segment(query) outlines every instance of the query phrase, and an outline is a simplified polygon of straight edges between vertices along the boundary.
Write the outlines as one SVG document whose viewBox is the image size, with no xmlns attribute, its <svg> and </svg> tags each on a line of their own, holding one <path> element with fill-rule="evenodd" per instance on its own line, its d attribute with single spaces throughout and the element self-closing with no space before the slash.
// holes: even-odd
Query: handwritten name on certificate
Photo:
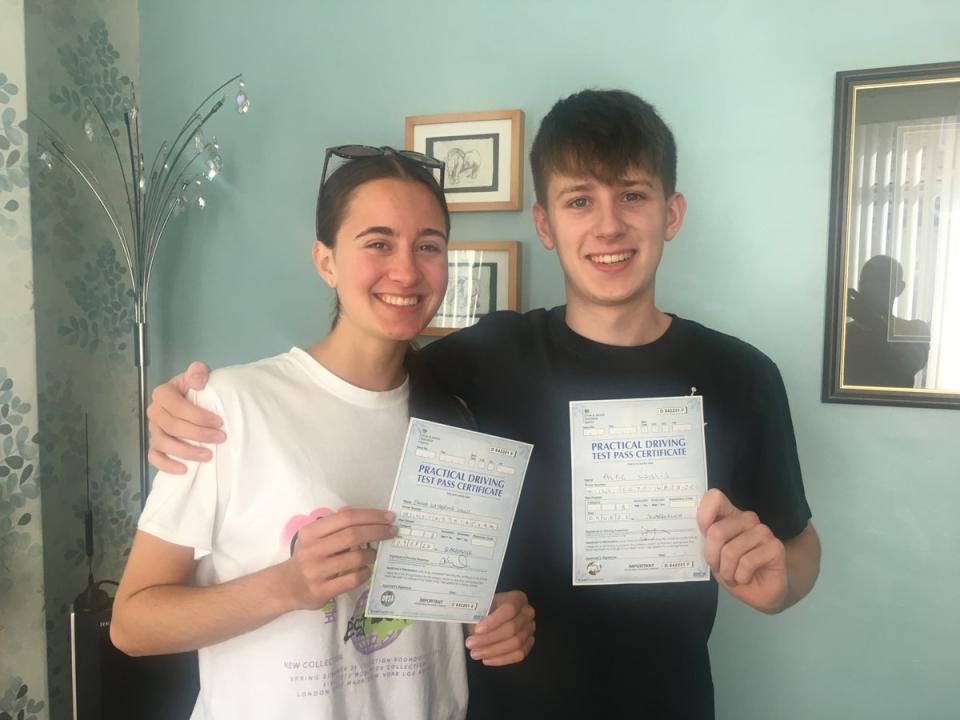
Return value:
<svg viewBox="0 0 960 720">
<path fill-rule="evenodd" d="M 709 579 L 709 569 L 703 557 L 703 539 L 696 522 L 696 510 L 707 488 L 707 479 L 702 396 L 570 402 L 571 432 L 573 519 L 573 585 L 699 581 Z"/>
<path fill-rule="evenodd" d="M 473 623 L 483 619 L 489 612 L 533 445 L 412 418 L 389 507 L 396 515 L 397 537 L 380 543 L 368 595 L 366 615 L 378 617 Z"/>
</svg>

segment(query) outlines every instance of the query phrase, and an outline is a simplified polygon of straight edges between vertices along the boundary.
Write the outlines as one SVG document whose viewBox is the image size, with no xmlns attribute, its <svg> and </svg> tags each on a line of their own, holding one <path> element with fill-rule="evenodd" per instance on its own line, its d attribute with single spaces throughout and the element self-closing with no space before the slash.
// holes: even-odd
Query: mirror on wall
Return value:
<svg viewBox="0 0 960 720">
<path fill-rule="evenodd" d="M 837 73 L 823 401 L 960 408 L 960 62 Z"/>
</svg>

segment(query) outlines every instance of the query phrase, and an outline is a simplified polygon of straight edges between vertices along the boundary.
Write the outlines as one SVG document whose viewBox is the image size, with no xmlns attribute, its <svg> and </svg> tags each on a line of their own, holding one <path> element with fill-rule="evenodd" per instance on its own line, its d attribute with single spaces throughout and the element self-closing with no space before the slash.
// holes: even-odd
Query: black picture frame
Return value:
<svg viewBox="0 0 960 720">
<path fill-rule="evenodd" d="M 441 159 L 446 163 L 447 181 L 444 187 L 444 193 L 448 195 L 460 193 L 495 192 L 499 189 L 500 181 L 499 174 L 499 147 L 500 135 L 492 132 L 483 134 L 457 135 L 426 138 L 426 150 L 425 154 L 433 158 Z M 488 182 L 471 183 L 469 175 L 469 153 L 479 151 L 484 156 L 485 164 L 490 167 L 490 178 Z M 467 142 L 475 148 L 466 151 L 458 146 Z M 462 186 L 459 181 L 460 174 L 467 176 Z"/>
<path fill-rule="evenodd" d="M 899 374 L 881 371 L 886 361 L 875 346 L 872 355 L 863 352 L 859 334 L 862 323 L 848 313 L 860 316 L 863 307 L 865 262 L 860 268 L 858 288 L 853 289 L 849 258 L 853 187 L 855 130 L 858 98 L 877 98 L 879 92 L 898 92 L 922 86 L 931 90 L 939 86 L 946 92 L 960 96 L 960 62 L 941 63 L 837 72 L 836 83 L 829 234 L 828 272 L 822 390 L 823 402 L 960 409 L 960 388 L 924 387 L 907 387 L 902 378 L 916 364 L 902 363 L 905 369 Z M 891 267 L 885 271 L 892 287 L 887 297 L 892 306 L 878 321 L 885 324 L 884 348 L 893 348 L 898 341 L 903 343 L 898 349 L 910 348 L 918 358 L 922 349 L 923 335 L 898 337 L 896 328 L 900 327 L 892 303 L 902 288 L 903 271 L 899 261 L 884 257 Z M 953 282 L 960 283 L 960 264 L 956 264 L 958 271 L 949 270 Z M 864 373 L 860 357 L 867 357 L 873 365 Z M 929 353 L 931 335 L 928 331 L 926 338 Z"/>
</svg>

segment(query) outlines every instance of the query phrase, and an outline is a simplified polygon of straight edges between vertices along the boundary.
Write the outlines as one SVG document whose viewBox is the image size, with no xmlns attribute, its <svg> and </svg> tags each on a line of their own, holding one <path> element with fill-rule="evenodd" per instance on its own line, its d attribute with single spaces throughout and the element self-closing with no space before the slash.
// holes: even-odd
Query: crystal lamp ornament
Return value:
<svg viewBox="0 0 960 720">
<path fill-rule="evenodd" d="M 239 81 L 237 93 L 235 99 L 237 110 L 240 114 L 247 114 L 250 108 L 250 100 L 246 92 L 245 82 L 242 79 Z"/>
<path fill-rule="evenodd" d="M 44 150 L 37 155 L 42 170 L 49 171 L 53 169 L 53 156 L 50 151 Z"/>
</svg>

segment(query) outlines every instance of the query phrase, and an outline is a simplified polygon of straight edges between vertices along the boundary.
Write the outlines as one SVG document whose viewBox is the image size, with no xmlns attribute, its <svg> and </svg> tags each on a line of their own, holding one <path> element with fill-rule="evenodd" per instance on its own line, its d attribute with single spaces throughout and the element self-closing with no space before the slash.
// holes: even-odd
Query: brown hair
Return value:
<svg viewBox="0 0 960 720">
<path fill-rule="evenodd" d="M 449 236 L 450 222 L 449 213 L 444 194 L 431 171 L 395 153 L 350 160 L 331 173 L 319 190 L 316 208 L 316 239 L 330 248 L 334 247 L 336 237 L 354 191 L 365 183 L 380 179 L 393 178 L 422 183 L 436 199 L 444 217 L 445 231 Z"/>
<path fill-rule="evenodd" d="M 667 198 L 676 191 L 677 151 L 673 134 L 651 105 L 632 93 L 619 90 L 585 90 L 558 101 L 543 119 L 531 149 L 530 160 L 537 202 L 547 206 L 547 186 L 552 173 L 589 175 L 603 182 L 611 184 L 622 178 L 631 167 L 640 167 L 661 180 Z"/>
</svg>

